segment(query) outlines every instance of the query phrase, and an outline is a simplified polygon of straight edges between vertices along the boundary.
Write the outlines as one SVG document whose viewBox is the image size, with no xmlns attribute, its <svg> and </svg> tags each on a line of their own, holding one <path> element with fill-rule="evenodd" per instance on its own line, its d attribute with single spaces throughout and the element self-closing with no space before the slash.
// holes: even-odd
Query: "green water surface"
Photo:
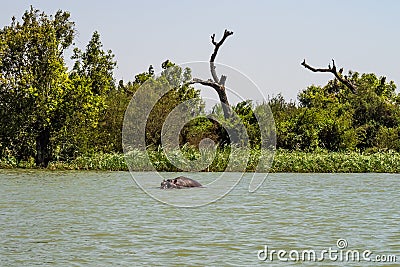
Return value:
<svg viewBox="0 0 400 267">
<path fill-rule="evenodd" d="M 330 248 L 337 249 L 337 239 L 346 239 L 349 249 L 362 251 L 371 250 L 373 254 L 398 255 L 396 264 L 400 264 L 400 174 L 296 174 L 286 173 L 270 174 L 261 188 L 256 193 L 249 193 L 245 184 L 241 183 L 225 197 L 211 204 L 195 208 L 176 208 L 160 202 L 150 197 L 135 184 L 129 172 L 67 172 L 0 170 L 0 266 L 249 266 L 262 266 L 283 264 L 278 259 L 262 261 L 257 258 L 258 251 L 265 248 L 290 251 L 312 249 L 318 251 Z M 321 262 L 301 262 L 287 261 L 284 265 L 335 266 L 386 266 L 390 263 L 354 262 L 342 262 L 326 259 Z M 205 196 L 210 193 L 208 188 L 184 190 L 168 190 L 164 192 L 171 198 L 179 198 L 184 194 Z M 199 173 L 197 179 L 212 179 L 214 173 Z M 147 191 L 158 190 L 158 184 L 145 184 Z M 135 173 L 144 177 L 147 173 Z"/>
</svg>

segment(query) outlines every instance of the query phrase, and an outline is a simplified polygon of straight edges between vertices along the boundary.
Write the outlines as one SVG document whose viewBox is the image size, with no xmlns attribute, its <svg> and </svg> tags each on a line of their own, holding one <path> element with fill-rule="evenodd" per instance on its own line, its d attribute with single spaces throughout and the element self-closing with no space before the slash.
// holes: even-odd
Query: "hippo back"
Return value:
<svg viewBox="0 0 400 267">
<path fill-rule="evenodd" d="M 173 183 L 179 187 L 201 187 L 202 185 L 198 182 L 192 179 L 182 176 L 178 177 L 173 180 Z"/>
</svg>

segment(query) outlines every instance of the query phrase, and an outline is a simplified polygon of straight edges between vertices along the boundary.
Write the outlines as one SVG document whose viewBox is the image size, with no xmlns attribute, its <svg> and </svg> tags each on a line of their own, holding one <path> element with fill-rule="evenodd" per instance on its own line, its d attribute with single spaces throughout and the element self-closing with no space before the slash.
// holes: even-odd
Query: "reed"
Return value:
<svg viewBox="0 0 400 267">
<path fill-rule="evenodd" d="M 396 173 L 400 173 L 400 153 L 388 151 L 388 152 L 363 153 L 351 152 L 328 152 L 324 151 L 312 153 L 300 152 L 277 151 L 275 156 L 273 165 L 270 171 L 273 172 L 303 172 L 326 173 L 332 173 L 336 172 L 343 173 L 358 173 L 375 172 Z"/>
<path fill-rule="evenodd" d="M 98 170 L 125 171 L 129 170 L 128 165 L 134 171 L 148 171 L 153 170 L 178 172 L 183 170 L 171 162 L 177 162 L 181 165 L 197 170 L 209 172 L 220 172 L 227 171 L 244 172 L 243 168 L 237 167 L 244 164 L 246 172 L 284 172 L 307 173 L 360 173 L 373 172 L 400 173 L 400 153 L 390 151 L 370 153 L 346 152 L 329 152 L 325 151 L 309 152 L 278 150 L 274 153 L 270 151 L 250 150 L 247 155 L 244 151 L 227 148 L 214 151 L 200 151 L 185 147 L 180 152 L 174 151 L 166 155 L 161 149 L 144 151 L 132 151 L 126 155 L 117 153 L 106 154 L 100 153 L 80 157 L 68 162 L 55 161 L 49 164 L 48 169 L 53 170 Z M 0 159 L 0 168 L 35 168 L 33 160 L 19 162 L 14 158 Z M 204 162 L 212 163 L 204 167 Z"/>
</svg>

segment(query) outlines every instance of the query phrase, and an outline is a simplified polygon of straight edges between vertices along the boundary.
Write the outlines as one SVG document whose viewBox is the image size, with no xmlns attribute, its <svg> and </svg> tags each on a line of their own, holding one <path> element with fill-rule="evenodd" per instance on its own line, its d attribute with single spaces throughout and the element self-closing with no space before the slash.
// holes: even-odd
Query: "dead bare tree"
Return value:
<svg viewBox="0 0 400 267">
<path fill-rule="evenodd" d="M 306 63 L 305 58 L 301 64 L 301 65 L 310 70 L 314 72 L 329 72 L 333 74 L 334 74 L 335 77 L 347 87 L 351 90 L 352 93 L 356 93 L 356 88 L 347 78 L 342 76 L 343 68 L 340 69 L 339 72 L 337 70 L 334 59 L 332 59 L 332 68 L 330 64 L 329 63 L 328 68 L 315 68 L 311 66 Z"/>
<path fill-rule="evenodd" d="M 211 41 L 214 46 L 214 50 L 211 56 L 210 61 L 210 68 L 212 79 L 204 80 L 197 78 L 193 78 L 188 84 L 194 84 L 196 83 L 213 88 L 217 93 L 221 102 L 225 118 L 229 118 L 231 115 L 230 106 L 229 102 L 227 98 L 225 84 L 227 77 L 223 74 L 219 79 L 216 72 L 215 59 L 217 55 L 219 49 L 227 38 L 233 34 L 233 32 L 225 29 L 223 36 L 219 42 L 215 42 L 215 34 L 211 35 Z"/>
</svg>

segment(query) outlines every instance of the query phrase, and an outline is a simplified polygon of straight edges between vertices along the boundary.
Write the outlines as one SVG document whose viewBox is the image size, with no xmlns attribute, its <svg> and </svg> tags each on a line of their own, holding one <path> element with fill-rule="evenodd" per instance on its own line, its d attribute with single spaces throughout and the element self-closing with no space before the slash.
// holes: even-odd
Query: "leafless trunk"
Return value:
<svg viewBox="0 0 400 267">
<path fill-rule="evenodd" d="M 230 106 L 226 93 L 225 84 L 227 77 L 223 74 L 219 79 L 216 72 L 215 59 L 217 55 L 219 49 L 227 38 L 234 33 L 225 29 L 222 39 L 218 42 L 215 41 L 215 33 L 211 37 L 211 41 L 214 46 L 214 50 L 211 56 L 210 61 L 210 70 L 212 79 L 204 80 L 198 78 L 194 78 L 188 83 L 191 84 L 197 83 L 213 88 L 217 92 L 222 106 L 225 118 L 230 118 L 231 115 Z"/>
<path fill-rule="evenodd" d="M 305 58 L 301 64 L 301 65 L 310 70 L 314 72 L 328 72 L 333 73 L 336 78 L 352 91 L 352 93 L 356 93 L 356 89 L 354 85 L 345 77 L 342 76 L 343 69 L 342 67 L 339 71 L 339 73 L 336 68 L 334 59 L 332 59 L 332 62 L 333 66 L 331 67 L 329 63 L 328 68 L 315 68 L 311 66 L 306 63 Z"/>
</svg>

